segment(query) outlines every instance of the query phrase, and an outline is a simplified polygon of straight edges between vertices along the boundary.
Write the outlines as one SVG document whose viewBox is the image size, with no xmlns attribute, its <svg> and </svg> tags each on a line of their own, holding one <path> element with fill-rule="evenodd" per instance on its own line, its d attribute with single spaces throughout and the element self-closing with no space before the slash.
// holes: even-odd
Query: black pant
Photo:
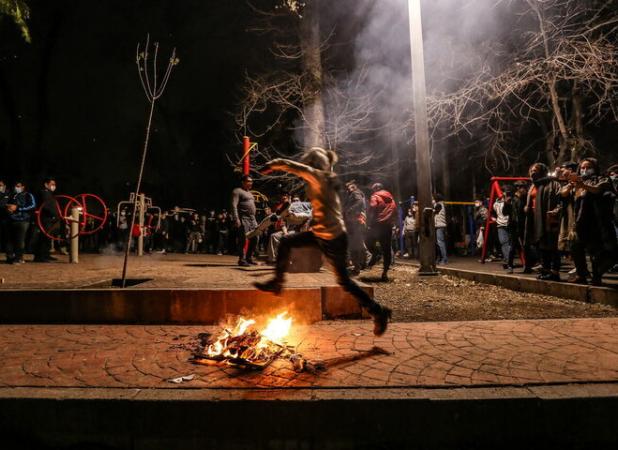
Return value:
<svg viewBox="0 0 618 450">
<path fill-rule="evenodd" d="M 51 243 L 52 245 L 51 239 L 47 236 L 37 227 L 33 230 L 32 249 L 34 254 L 35 260 L 45 260 L 50 257 Z M 54 222 L 42 222 L 43 228 L 51 231 Z"/>
<path fill-rule="evenodd" d="M 251 261 L 257 244 L 257 235 L 250 239 L 246 239 L 246 232 L 245 228 L 242 224 L 237 230 L 237 248 L 239 257 L 239 261 Z M 247 241 L 248 241 L 248 246 L 246 254 L 244 249 Z"/>
<path fill-rule="evenodd" d="M 382 224 L 378 223 L 378 224 L 373 225 L 369 233 L 368 248 L 372 256 L 370 265 L 375 263 L 377 254 L 376 243 L 379 242 L 382 251 L 383 261 L 383 271 L 385 272 L 390 268 L 392 260 L 391 240 L 392 232 L 392 226 L 390 223 L 386 224 Z"/>
<path fill-rule="evenodd" d="M 559 273 L 560 268 L 561 264 L 561 257 L 560 253 L 556 250 L 550 250 L 540 249 L 541 256 L 541 260 L 544 271 L 551 272 Z"/>
<path fill-rule="evenodd" d="M 23 259 L 26 235 L 30 224 L 25 221 L 11 221 L 9 224 L 9 238 L 7 241 L 7 247 L 6 251 L 7 261 L 18 261 Z"/>
<path fill-rule="evenodd" d="M 507 265 L 512 268 L 514 267 L 514 259 L 516 254 L 521 253 L 523 249 L 521 244 L 523 239 L 515 233 L 511 232 L 510 234 L 511 244 L 509 255 L 507 255 L 508 260 Z M 527 256 L 528 255 L 524 254 L 524 258 L 526 261 L 525 266 L 528 266 Z M 524 262 L 522 260 L 522 265 Z"/>
<path fill-rule="evenodd" d="M 0 219 L 0 252 L 6 252 L 7 244 L 9 237 L 9 220 L 7 219 Z"/>
<path fill-rule="evenodd" d="M 277 256 L 275 281 L 282 283 L 289 265 L 290 252 L 292 248 L 308 246 L 317 246 L 333 266 L 336 274 L 338 283 L 348 292 L 355 297 L 361 307 L 366 309 L 370 314 L 374 315 L 381 312 L 382 307 L 374 300 L 359 286 L 351 279 L 347 270 L 347 251 L 348 241 L 346 232 L 336 238 L 331 240 L 326 240 L 318 238 L 311 232 L 302 232 L 286 236 L 281 240 Z"/>
</svg>

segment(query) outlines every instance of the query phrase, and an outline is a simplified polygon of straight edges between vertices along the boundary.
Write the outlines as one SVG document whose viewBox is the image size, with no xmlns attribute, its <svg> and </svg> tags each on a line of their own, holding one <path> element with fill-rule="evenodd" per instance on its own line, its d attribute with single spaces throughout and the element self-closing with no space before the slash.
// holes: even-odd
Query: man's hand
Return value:
<svg viewBox="0 0 618 450">
<path fill-rule="evenodd" d="M 12 204 L 8 204 L 6 207 L 9 213 L 14 213 L 17 209 L 17 205 Z"/>
</svg>

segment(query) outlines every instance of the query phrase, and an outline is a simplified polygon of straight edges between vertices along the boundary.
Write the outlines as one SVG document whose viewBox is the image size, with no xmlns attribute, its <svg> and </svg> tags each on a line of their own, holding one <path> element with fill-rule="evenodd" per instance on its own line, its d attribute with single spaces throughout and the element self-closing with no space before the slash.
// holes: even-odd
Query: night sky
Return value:
<svg viewBox="0 0 618 450">
<path fill-rule="evenodd" d="M 102 195 L 111 205 L 127 196 L 136 180 L 143 143 L 148 105 L 138 79 L 135 62 L 135 49 L 138 41 L 144 41 L 147 33 L 161 44 L 161 60 L 166 61 L 172 46 L 176 47 L 180 61 L 156 110 L 143 188 L 160 206 L 221 207 L 227 203 L 227 193 L 237 180 L 224 154 L 238 146 L 233 116 L 243 75 L 268 58 L 268 44 L 246 30 L 253 17 L 245 1 L 197 0 L 108 0 L 104 1 L 62 0 L 32 0 L 30 25 L 33 43 L 26 44 L 10 21 L 3 20 L 0 29 L 0 173 L 11 181 L 21 177 L 35 189 L 44 175 L 55 175 L 59 182 L 58 192 L 72 194 L 92 192 Z"/>
<path fill-rule="evenodd" d="M 112 209 L 135 188 L 149 106 L 139 82 L 135 61 L 135 46 L 150 33 L 152 40 L 161 42 L 161 60 L 165 62 L 174 45 L 181 63 L 175 68 L 167 90 L 157 105 L 142 190 L 160 207 L 226 208 L 231 188 L 238 182 L 226 155 L 241 156 L 240 134 L 233 119 L 245 73 L 255 74 L 276 66 L 271 52 L 272 36 L 249 31 L 257 17 L 245 0 L 30 0 L 32 45 L 25 43 L 16 27 L 7 19 L 0 21 L 0 175 L 13 182 L 22 177 L 36 191 L 45 175 L 56 176 L 59 193 L 75 194 L 89 192 L 101 195 Z M 372 0 L 333 0 L 322 11 L 323 32 L 336 29 L 330 40 L 329 64 L 344 72 L 354 65 L 354 39 L 380 10 Z M 395 61 L 378 60 L 375 69 L 386 63 L 409 88 L 407 17 L 398 13 L 393 21 L 389 19 L 371 38 L 376 55 L 393 53 Z M 481 159 L 472 160 L 460 175 L 465 154 L 449 160 L 454 180 L 452 192 L 454 200 L 471 200 L 471 178 L 482 191 L 490 176 Z M 449 25 L 443 14 L 430 14 L 433 2 L 427 1 L 425 29 L 426 61 L 440 55 L 445 33 L 460 28 Z M 604 165 L 615 161 L 618 147 L 615 123 L 610 119 L 592 132 Z M 412 144 L 399 145 L 399 177 L 403 197 L 415 192 Z M 402 88 L 394 99 L 405 104 L 383 108 L 399 112 L 407 107 L 409 97 Z M 278 0 L 251 0 L 254 5 L 268 10 Z M 512 170 L 522 175 L 529 162 L 523 157 Z M 283 146 L 292 144 L 291 131 L 284 136 Z M 441 172 L 434 163 L 434 174 L 438 188 Z M 371 144 L 371 151 L 388 150 L 387 146 Z M 433 64 L 428 64 L 427 80 L 431 85 Z M 479 23 L 476 17 L 469 21 L 472 29 Z M 382 50 L 382 40 L 391 45 Z M 392 175 L 387 170 L 384 182 Z"/>
</svg>

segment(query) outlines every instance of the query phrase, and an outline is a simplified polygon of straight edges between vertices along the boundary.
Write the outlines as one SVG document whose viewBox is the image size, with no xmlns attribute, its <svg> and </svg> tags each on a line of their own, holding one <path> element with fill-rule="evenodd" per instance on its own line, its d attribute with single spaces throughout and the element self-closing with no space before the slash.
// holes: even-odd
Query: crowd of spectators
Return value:
<svg viewBox="0 0 618 450">
<path fill-rule="evenodd" d="M 440 194 L 434 194 L 434 217 L 437 264 L 448 264 L 448 254 L 455 252 L 478 257 L 485 246 L 486 261 L 500 261 L 507 273 L 514 273 L 517 258 L 524 273 L 538 272 L 538 279 L 561 281 L 560 269 L 566 260 L 574 266 L 566 278 L 569 282 L 600 284 L 603 274 L 617 269 L 618 205 L 618 164 L 603 172 L 594 158 L 585 158 L 578 162 L 565 162 L 551 171 L 545 164 L 535 163 L 529 168 L 528 179 L 500 186 L 501 193 L 491 207 L 486 199 L 476 200 L 467 215 L 446 203 Z M 198 253 L 237 256 L 246 238 L 243 225 L 227 209 L 203 211 L 176 207 L 161 213 L 153 210 L 146 213 L 143 227 L 136 226 L 130 231 L 131 210 L 126 208 L 117 213 L 110 213 L 110 219 L 99 233 L 80 237 L 80 251 L 98 253 L 120 252 L 125 248 L 130 232 L 134 238 L 143 235 L 145 253 Z M 379 183 L 374 184 L 366 195 L 352 179 L 341 193 L 344 217 L 349 239 L 349 264 L 351 272 L 357 274 L 382 259 L 384 280 L 395 255 L 405 258 L 418 258 L 419 226 L 420 220 L 417 202 L 397 204 L 391 194 Z M 56 183 L 53 178 L 46 178 L 37 192 L 31 193 L 24 182 L 19 181 L 10 186 L 0 178 L 0 252 L 5 252 L 8 264 L 24 263 L 24 253 L 33 252 L 35 262 L 49 262 L 55 260 L 51 253 L 55 244 L 37 227 L 35 211 L 39 211 L 41 224 L 51 232 L 66 233 L 53 199 Z M 253 261 L 253 256 L 265 255 L 268 263 L 275 263 L 278 244 L 285 235 L 307 229 L 311 223 L 311 207 L 299 197 L 284 193 L 256 210 L 250 254 L 239 257 Z M 60 241 L 55 246 L 59 252 L 67 253 Z"/>
</svg>

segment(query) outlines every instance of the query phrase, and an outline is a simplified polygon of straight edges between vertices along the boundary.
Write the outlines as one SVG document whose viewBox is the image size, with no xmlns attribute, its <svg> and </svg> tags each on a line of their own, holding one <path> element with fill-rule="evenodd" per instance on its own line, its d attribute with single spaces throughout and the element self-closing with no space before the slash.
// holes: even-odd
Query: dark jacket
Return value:
<svg viewBox="0 0 618 450">
<path fill-rule="evenodd" d="M 4 220 L 8 219 L 8 215 L 9 215 L 6 209 L 6 205 L 7 205 L 10 199 L 10 193 L 8 192 L 3 192 L 5 193 L 0 193 L 0 221 L 4 221 Z"/>
<path fill-rule="evenodd" d="M 366 203 L 364 194 L 359 190 L 355 190 L 347 193 L 343 206 L 344 210 L 344 220 L 346 225 L 359 223 L 360 216 L 366 212 Z"/>
<path fill-rule="evenodd" d="M 22 193 L 12 195 L 8 202 L 10 204 L 17 205 L 17 210 L 9 216 L 11 220 L 21 222 L 29 222 L 33 214 L 36 207 L 36 203 L 34 197 L 31 193 L 27 192 L 20 192 Z"/>
<path fill-rule="evenodd" d="M 530 188 L 527 199 L 527 206 L 528 208 L 525 240 L 526 244 L 531 244 L 538 245 L 540 250 L 557 250 L 560 225 L 560 215 L 561 205 L 559 192 L 561 187 L 559 182 L 553 179 L 547 178 L 538 181 Z M 532 209 L 532 203 L 531 192 L 536 187 L 536 207 Z"/>
<path fill-rule="evenodd" d="M 600 188 L 600 192 L 597 194 L 587 191 L 575 196 L 575 227 L 578 240 L 589 245 L 596 245 L 612 251 L 616 249 L 616 238 L 615 229 L 613 225 L 613 208 L 615 200 L 615 194 L 612 183 L 608 178 L 595 176 L 585 181 L 585 183 Z"/>
<path fill-rule="evenodd" d="M 54 197 L 53 193 L 46 188 L 44 188 L 39 192 L 37 205 L 38 203 L 40 206 L 40 210 L 41 220 L 43 223 L 55 221 L 58 217 L 58 212 L 56 206 L 56 201 Z"/>
</svg>

